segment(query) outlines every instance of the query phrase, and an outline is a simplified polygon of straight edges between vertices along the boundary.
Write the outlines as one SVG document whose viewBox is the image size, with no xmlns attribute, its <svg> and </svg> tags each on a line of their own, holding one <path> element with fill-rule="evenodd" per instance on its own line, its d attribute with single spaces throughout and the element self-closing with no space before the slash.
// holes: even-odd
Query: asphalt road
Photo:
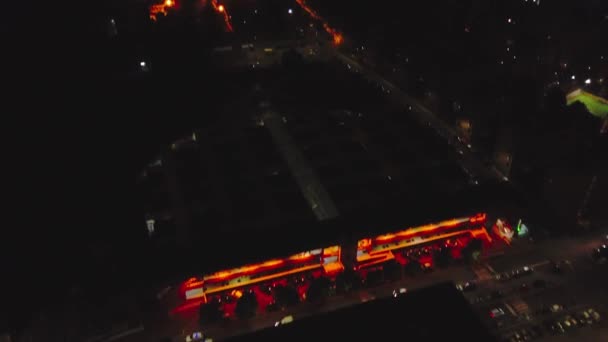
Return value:
<svg viewBox="0 0 608 342">
<path fill-rule="evenodd" d="M 457 151 L 460 155 L 460 165 L 471 175 L 480 180 L 489 179 L 493 179 L 504 180 L 504 176 L 495 168 L 486 168 L 473 154 L 469 147 L 459 139 L 458 134 L 452 127 L 436 116 L 433 112 L 418 101 L 405 93 L 392 83 L 377 73 L 361 65 L 359 62 L 335 49 L 333 49 L 336 58 L 348 65 L 370 81 L 381 86 L 390 98 L 404 108 L 422 125 L 429 125 Z"/>
</svg>

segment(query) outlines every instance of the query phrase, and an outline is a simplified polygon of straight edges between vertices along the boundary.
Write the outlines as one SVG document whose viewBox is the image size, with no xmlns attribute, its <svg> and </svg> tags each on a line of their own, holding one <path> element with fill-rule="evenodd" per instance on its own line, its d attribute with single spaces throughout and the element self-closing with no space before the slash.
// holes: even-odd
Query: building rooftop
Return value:
<svg viewBox="0 0 608 342">
<path fill-rule="evenodd" d="M 156 220 L 156 233 L 172 235 L 180 214 L 193 246 L 211 241 L 231 245 L 231 241 L 250 241 L 222 258 L 226 266 L 242 264 L 244 255 L 252 262 L 335 244 L 345 235 L 365 237 L 484 211 L 501 200 L 515 198 L 499 184 L 475 184 L 471 175 L 460 165 L 458 152 L 427 126 L 421 126 L 408 116 L 407 110 L 391 105 L 382 89 L 374 87 L 342 66 L 325 64 L 307 66 L 300 77 L 286 77 L 277 72 L 262 79 L 271 79 L 231 104 L 231 111 L 217 121 L 179 139 L 161 153 L 160 162 L 152 162 L 145 170 L 146 176 L 142 183 L 142 200 L 147 214 Z M 336 87 L 346 88 L 334 93 Z"/>
</svg>

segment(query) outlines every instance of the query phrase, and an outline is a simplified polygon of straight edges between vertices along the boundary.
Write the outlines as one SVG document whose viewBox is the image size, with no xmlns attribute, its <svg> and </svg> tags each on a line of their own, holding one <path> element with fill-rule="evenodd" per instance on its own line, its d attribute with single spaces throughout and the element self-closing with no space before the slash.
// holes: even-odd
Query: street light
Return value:
<svg viewBox="0 0 608 342">
<path fill-rule="evenodd" d="M 288 14 L 291 14 L 289 15 L 293 14 L 293 11 L 290 7 L 288 10 Z"/>
<path fill-rule="evenodd" d="M 591 85 L 591 79 L 586 79 L 585 82 L 585 84 L 589 85 L 590 83 Z"/>
</svg>

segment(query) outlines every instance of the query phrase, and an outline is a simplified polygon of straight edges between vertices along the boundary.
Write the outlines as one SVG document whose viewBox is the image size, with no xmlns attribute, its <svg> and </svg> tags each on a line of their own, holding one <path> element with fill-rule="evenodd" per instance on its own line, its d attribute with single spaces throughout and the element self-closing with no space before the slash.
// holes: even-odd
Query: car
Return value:
<svg viewBox="0 0 608 342">
<path fill-rule="evenodd" d="M 433 271 L 433 267 L 431 263 L 427 262 L 421 265 L 422 269 L 425 273 L 428 273 Z"/>
<path fill-rule="evenodd" d="M 552 262 L 551 266 L 552 268 L 552 272 L 556 274 L 560 274 L 563 273 L 563 269 L 561 263 L 559 262 Z"/>
<path fill-rule="evenodd" d="M 471 298 L 471 303 L 474 304 L 476 304 L 484 302 L 486 299 L 487 298 L 482 296 L 478 296 L 476 297 L 472 299 Z"/>
<path fill-rule="evenodd" d="M 603 244 L 597 248 L 593 250 L 592 254 L 592 258 L 595 262 L 600 263 L 605 263 L 608 258 L 608 246 L 605 244 Z"/>
<path fill-rule="evenodd" d="M 550 309 L 551 312 L 556 313 L 554 312 L 559 312 L 564 310 L 564 307 L 562 305 L 556 304 L 552 304 L 554 305 L 551 305 L 549 309 Z"/>
<path fill-rule="evenodd" d="M 563 325 L 567 328 L 569 329 L 578 327 L 579 325 L 578 321 L 573 317 L 570 315 L 566 315 L 562 320 Z"/>
<path fill-rule="evenodd" d="M 517 278 L 524 276 L 529 275 L 533 273 L 533 269 L 531 267 L 527 266 L 523 266 L 522 268 L 517 269 L 512 272 L 512 275 Z"/>
<path fill-rule="evenodd" d="M 294 318 L 292 315 L 286 315 L 288 316 L 284 316 L 280 321 L 276 321 L 274 325 L 276 327 L 283 325 L 288 324 L 293 322 Z"/>
<path fill-rule="evenodd" d="M 497 274 L 495 277 L 495 279 L 500 281 L 503 282 L 509 281 L 511 279 L 511 275 L 510 274 L 505 272 L 506 273 Z"/>
<path fill-rule="evenodd" d="M 590 325 L 594 323 L 594 321 L 590 314 L 586 311 L 588 310 L 584 310 L 579 312 L 575 315 L 577 319 L 581 324 L 582 325 Z"/>
<path fill-rule="evenodd" d="M 407 291 L 407 289 L 402 287 L 401 288 L 393 290 L 393 297 L 395 297 L 395 298 L 406 293 Z"/>
<path fill-rule="evenodd" d="M 519 332 L 522 337 L 522 340 L 525 341 L 533 340 L 533 339 L 537 338 L 537 337 L 534 331 L 533 331 L 530 329 L 527 328 L 520 330 L 520 332 Z"/>
<path fill-rule="evenodd" d="M 490 311 L 490 317 L 493 318 L 498 318 L 505 315 L 505 313 L 503 309 L 501 308 L 495 308 L 491 310 Z"/>
<path fill-rule="evenodd" d="M 204 337 L 204 335 L 202 332 L 198 331 L 197 332 L 193 332 L 193 333 L 187 336 L 186 336 L 185 340 L 186 342 L 190 342 L 203 341 Z"/>
<path fill-rule="evenodd" d="M 525 283 L 522 283 L 519 288 L 521 292 L 522 291 L 523 292 L 527 292 L 529 290 L 529 286 Z"/>
<path fill-rule="evenodd" d="M 538 337 L 531 329 L 522 329 L 517 331 L 511 335 L 510 341 L 516 342 L 527 341 L 534 339 Z"/>
<path fill-rule="evenodd" d="M 456 288 L 461 291 L 466 292 L 474 291 L 477 287 L 476 283 L 474 282 L 465 282 L 467 283 L 457 285 Z"/>
<path fill-rule="evenodd" d="M 520 332 L 515 332 L 511 337 L 509 340 L 509 342 L 518 342 L 522 341 L 522 336 L 518 333 Z"/>
<path fill-rule="evenodd" d="M 597 311 L 592 308 L 590 308 L 585 311 L 591 316 L 591 317 L 595 322 L 599 322 L 601 320 L 601 316 L 600 315 Z"/>
<path fill-rule="evenodd" d="M 546 327 L 554 334 L 562 334 L 566 331 L 564 327 L 560 321 L 551 321 L 551 320 L 545 322 Z"/>
</svg>

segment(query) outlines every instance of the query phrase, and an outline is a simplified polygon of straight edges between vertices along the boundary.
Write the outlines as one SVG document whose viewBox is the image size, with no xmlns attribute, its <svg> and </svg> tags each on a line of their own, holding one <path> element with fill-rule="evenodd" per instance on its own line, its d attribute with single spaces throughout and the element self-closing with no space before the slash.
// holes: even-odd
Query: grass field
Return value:
<svg viewBox="0 0 608 342">
<path fill-rule="evenodd" d="M 604 99 L 578 89 L 567 95 L 567 104 L 570 105 L 575 102 L 580 102 L 584 104 L 592 115 L 602 118 L 608 117 L 608 100 Z"/>
</svg>

